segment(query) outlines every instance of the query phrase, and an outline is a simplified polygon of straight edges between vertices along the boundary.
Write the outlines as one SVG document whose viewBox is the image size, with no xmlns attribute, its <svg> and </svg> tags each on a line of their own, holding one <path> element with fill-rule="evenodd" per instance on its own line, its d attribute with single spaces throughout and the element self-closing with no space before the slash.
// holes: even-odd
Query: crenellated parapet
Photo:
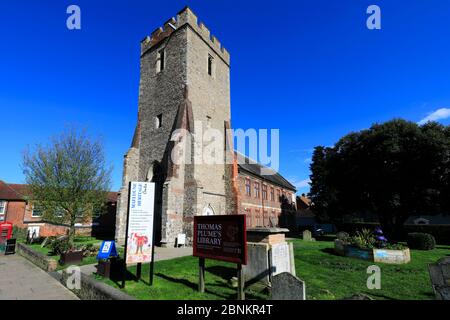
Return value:
<svg viewBox="0 0 450 320">
<path fill-rule="evenodd" d="M 213 35 L 211 35 L 210 31 L 203 22 L 199 22 L 197 17 L 189 7 L 186 7 L 178 13 L 176 18 L 169 19 L 163 26 L 158 28 L 143 40 L 141 42 L 141 54 L 142 54 L 168 37 L 176 30 L 188 24 L 193 30 L 199 34 L 202 38 L 215 52 L 218 55 L 228 64 L 230 63 L 230 56 L 228 51 L 223 47 L 218 39 Z"/>
</svg>

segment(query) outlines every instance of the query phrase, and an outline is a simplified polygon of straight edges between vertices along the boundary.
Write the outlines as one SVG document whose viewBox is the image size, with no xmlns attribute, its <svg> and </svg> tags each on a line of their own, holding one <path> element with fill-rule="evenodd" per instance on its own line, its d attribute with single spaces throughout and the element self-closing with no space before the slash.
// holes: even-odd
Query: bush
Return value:
<svg viewBox="0 0 450 320">
<path fill-rule="evenodd" d="M 25 228 L 20 228 L 16 226 L 13 226 L 13 238 L 17 239 L 18 241 L 22 241 L 26 240 L 27 234 L 27 229 Z"/>
<path fill-rule="evenodd" d="M 407 237 L 407 243 L 409 247 L 409 248 L 413 249 L 422 250 L 431 250 L 435 248 L 436 243 L 435 239 L 431 234 L 423 233 L 409 233 Z"/>
<path fill-rule="evenodd" d="M 362 231 L 357 231 L 356 235 L 352 237 L 349 238 L 349 240 L 350 244 L 356 247 L 363 249 L 370 249 L 375 248 L 375 245 L 376 241 L 375 236 L 371 230 L 367 229 L 362 229 Z"/>
<path fill-rule="evenodd" d="M 51 250 L 54 255 L 60 255 L 68 251 L 73 247 L 71 243 L 66 239 L 60 240 L 56 239 L 54 240 L 53 240 L 49 246 Z"/>
</svg>

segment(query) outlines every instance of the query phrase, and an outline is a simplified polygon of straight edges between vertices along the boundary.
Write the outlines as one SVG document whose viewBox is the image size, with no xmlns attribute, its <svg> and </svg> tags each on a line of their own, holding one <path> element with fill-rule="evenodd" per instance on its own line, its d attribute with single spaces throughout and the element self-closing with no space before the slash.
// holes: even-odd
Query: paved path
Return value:
<svg viewBox="0 0 450 320">
<path fill-rule="evenodd" d="M 17 254 L 6 256 L 0 253 L 0 300 L 78 300 L 78 298 L 61 284 L 44 271 L 29 261 Z"/>
<path fill-rule="evenodd" d="M 192 247 L 170 248 L 155 247 L 155 261 L 168 260 L 180 257 L 186 256 L 190 256 L 194 253 Z M 91 264 L 89 265 L 85 265 L 80 268 L 82 273 L 89 275 L 96 272 L 97 270 L 95 266 L 97 265 L 95 264 Z"/>
</svg>

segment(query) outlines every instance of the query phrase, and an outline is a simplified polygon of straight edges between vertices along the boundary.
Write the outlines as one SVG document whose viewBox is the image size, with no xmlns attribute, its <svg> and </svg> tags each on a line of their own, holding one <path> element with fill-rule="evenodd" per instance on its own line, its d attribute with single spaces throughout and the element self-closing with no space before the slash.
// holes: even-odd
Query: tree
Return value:
<svg viewBox="0 0 450 320">
<path fill-rule="evenodd" d="M 387 235 L 393 240 L 398 240 L 401 235 L 403 224 L 410 215 L 419 215 L 448 214 L 450 206 L 449 200 L 450 184 L 450 129 L 437 123 L 428 123 L 422 126 L 403 120 L 397 119 L 381 124 L 375 124 L 369 129 L 351 133 L 343 137 L 332 148 L 316 147 L 311 166 L 311 187 L 310 196 L 314 205 L 314 210 L 320 216 L 340 222 L 345 215 L 356 217 L 365 214 L 375 214 Z"/>
<path fill-rule="evenodd" d="M 38 144 L 32 152 L 28 150 L 24 153 L 23 162 L 23 170 L 29 189 L 29 201 L 41 211 L 43 220 L 53 223 L 69 225 L 69 242 L 72 242 L 75 234 L 75 224 L 79 221 L 84 221 L 92 216 L 93 212 L 101 212 L 106 202 L 107 192 L 110 188 L 110 177 L 112 168 L 107 168 L 102 144 L 98 141 L 93 141 L 84 134 L 74 129 L 70 129 L 60 135 L 53 138 L 49 144 L 45 146 Z"/>
</svg>

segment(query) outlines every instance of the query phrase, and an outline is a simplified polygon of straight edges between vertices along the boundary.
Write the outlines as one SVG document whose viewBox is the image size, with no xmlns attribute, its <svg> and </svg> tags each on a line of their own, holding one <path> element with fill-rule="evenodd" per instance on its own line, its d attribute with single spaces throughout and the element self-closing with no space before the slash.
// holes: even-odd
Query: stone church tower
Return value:
<svg viewBox="0 0 450 320">
<path fill-rule="evenodd" d="M 176 17 L 169 20 L 141 42 L 139 106 L 137 123 L 131 147 L 125 155 L 122 186 L 118 203 L 116 223 L 116 241 L 123 245 L 125 238 L 128 192 L 128 182 L 133 181 L 152 181 L 156 183 L 155 227 L 156 245 L 173 246 L 178 234 L 185 233 L 189 242 L 192 236 L 193 215 L 228 214 L 236 213 L 237 193 L 236 189 L 237 164 L 224 161 L 233 155 L 232 139 L 227 138 L 225 129 L 230 128 L 230 56 L 203 23 L 199 23 L 195 14 L 187 6 Z M 199 163 L 192 155 L 190 164 L 175 164 L 171 157 L 175 142 L 171 141 L 173 132 L 178 129 L 183 129 L 201 138 L 202 133 L 208 128 L 217 129 L 222 133 L 223 161 L 218 164 Z M 193 150 L 192 154 L 201 153 L 208 143 L 196 138 L 196 142 L 188 143 Z"/>
</svg>

